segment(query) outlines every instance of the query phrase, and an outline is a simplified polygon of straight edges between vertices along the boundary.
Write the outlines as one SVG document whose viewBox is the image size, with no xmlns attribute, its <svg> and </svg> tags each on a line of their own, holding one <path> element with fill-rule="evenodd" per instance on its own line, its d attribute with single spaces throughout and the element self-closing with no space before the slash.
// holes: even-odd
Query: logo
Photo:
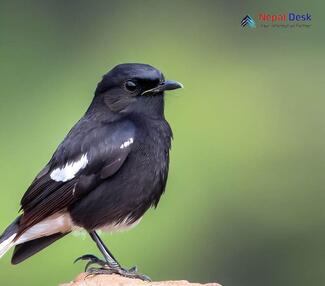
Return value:
<svg viewBox="0 0 325 286">
<path fill-rule="evenodd" d="M 251 28 L 255 28 L 256 26 L 254 19 L 251 16 L 247 15 L 241 20 L 241 26 L 243 27 L 247 26 Z"/>
<path fill-rule="evenodd" d="M 243 27 L 256 28 L 257 25 L 260 28 L 308 28 L 312 26 L 312 15 L 310 12 L 306 13 L 300 13 L 290 12 L 286 13 L 284 12 L 273 14 L 262 12 L 254 15 L 256 22 L 250 15 L 246 15 L 241 21 L 241 26 Z"/>
</svg>

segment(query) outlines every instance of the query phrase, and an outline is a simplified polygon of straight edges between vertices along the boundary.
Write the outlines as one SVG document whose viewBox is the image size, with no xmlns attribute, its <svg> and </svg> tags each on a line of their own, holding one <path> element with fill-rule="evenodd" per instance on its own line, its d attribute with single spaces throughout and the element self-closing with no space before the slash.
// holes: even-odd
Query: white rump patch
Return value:
<svg viewBox="0 0 325 286">
<path fill-rule="evenodd" d="M 120 149 L 126 148 L 127 147 L 132 144 L 134 140 L 133 139 L 132 137 L 128 139 L 128 140 L 121 144 Z"/>
<path fill-rule="evenodd" d="M 85 168 L 88 163 L 87 153 L 81 156 L 81 158 L 77 161 L 65 163 L 67 164 L 64 167 L 53 170 L 50 175 L 51 179 L 54 180 L 58 182 L 65 182 L 74 178 L 75 176 L 80 170 Z"/>
<path fill-rule="evenodd" d="M 69 213 L 65 212 L 63 213 L 56 213 L 33 226 L 28 229 L 21 237 L 19 237 L 15 244 L 19 244 L 35 239 L 42 237 L 51 235 L 57 233 L 65 233 L 71 231 L 74 226 L 70 217 Z"/>
<path fill-rule="evenodd" d="M 71 231 L 75 227 L 70 216 L 68 212 L 58 213 L 54 214 L 49 217 L 26 230 L 15 242 L 16 233 L 12 234 L 9 238 L 0 243 L 0 258 L 12 247 L 19 244 L 45 236 L 49 236 L 56 233 L 65 233 Z"/>
</svg>

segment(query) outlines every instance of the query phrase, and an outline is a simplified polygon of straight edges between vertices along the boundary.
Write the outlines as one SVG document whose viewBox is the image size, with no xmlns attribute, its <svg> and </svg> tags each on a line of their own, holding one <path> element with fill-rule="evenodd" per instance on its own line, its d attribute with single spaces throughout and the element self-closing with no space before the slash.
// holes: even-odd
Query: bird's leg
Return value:
<svg viewBox="0 0 325 286">
<path fill-rule="evenodd" d="M 89 262 L 86 264 L 85 271 L 87 271 L 90 265 L 94 264 L 98 264 L 102 267 L 108 267 L 111 269 L 118 269 L 122 267 L 120 265 L 110 251 L 107 248 L 99 236 L 95 231 L 91 231 L 93 232 L 89 232 L 89 234 L 94 241 L 101 252 L 103 254 L 105 261 L 102 260 L 93 255 L 90 254 L 84 255 L 76 259 L 75 262 L 79 261 L 80 260 L 85 260 Z"/>
<path fill-rule="evenodd" d="M 94 275 L 99 274 L 118 274 L 125 277 L 132 278 L 136 278 L 147 281 L 152 281 L 149 277 L 145 275 L 137 273 L 137 268 L 133 267 L 129 270 L 121 267 L 121 266 L 112 254 L 105 245 L 99 236 L 95 231 L 88 232 L 91 237 L 95 242 L 101 253 L 103 254 L 105 261 L 99 259 L 93 255 L 85 255 L 77 258 L 75 262 L 79 260 L 88 260 L 85 270 L 90 274 Z M 98 264 L 101 268 L 89 268 L 89 266 L 94 264 Z"/>
<path fill-rule="evenodd" d="M 112 254 L 105 245 L 99 236 L 95 231 L 91 231 L 93 232 L 89 232 L 89 233 L 91 237 L 95 242 L 100 251 L 103 255 L 109 267 L 114 269 L 117 268 L 121 268 L 120 264 L 118 262 Z"/>
</svg>

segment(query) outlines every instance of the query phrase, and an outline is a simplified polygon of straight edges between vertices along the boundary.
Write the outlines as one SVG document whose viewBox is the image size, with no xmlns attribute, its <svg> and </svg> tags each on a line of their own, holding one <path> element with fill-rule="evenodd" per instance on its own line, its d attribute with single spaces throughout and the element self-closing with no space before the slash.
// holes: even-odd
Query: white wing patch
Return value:
<svg viewBox="0 0 325 286">
<path fill-rule="evenodd" d="M 50 176 L 52 180 L 54 180 L 58 182 L 65 182 L 74 178 L 77 173 L 81 170 L 85 168 L 88 163 L 87 153 L 81 156 L 81 158 L 77 161 L 65 163 L 67 164 L 64 167 L 55 169 L 51 172 Z"/>
<path fill-rule="evenodd" d="M 133 139 L 132 137 L 128 139 L 128 140 L 121 144 L 120 149 L 123 149 L 127 147 L 132 144 L 134 140 Z"/>
</svg>

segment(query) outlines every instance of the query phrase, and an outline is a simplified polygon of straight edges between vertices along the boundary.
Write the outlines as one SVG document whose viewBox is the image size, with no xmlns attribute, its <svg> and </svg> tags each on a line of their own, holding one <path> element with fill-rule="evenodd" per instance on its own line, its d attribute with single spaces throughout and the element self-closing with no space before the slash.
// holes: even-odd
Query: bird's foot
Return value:
<svg viewBox="0 0 325 286">
<path fill-rule="evenodd" d="M 132 267 L 131 269 L 117 268 L 101 267 L 99 268 L 89 268 L 87 272 L 91 275 L 108 274 L 114 274 L 121 275 L 121 276 L 129 278 L 140 279 L 144 281 L 149 281 L 150 283 L 151 279 L 148 276 L 137 272 L 137 271 L 136 267 Z"/>
<path fill-rule="evenodd" d="M 150 277 L 146 275 L 137 272 L 137 267 L 133 267 L 129 269 L 125 269 L 119 266 L 115 265 L 109 265 L 109 263 L 100 259 L 93 255 L 89 254 L 88 255 L 84 255 L 76 259 L 75 262 L 82 260 L 88 261 L 88 262 L 85 267 L 85 271 L 90 275 L 111 274 L 115 274 L 120 275 L 124 277 L 138 279 L 140 279 L 144 281 L 151 281 Z M 100 266 L 101 267 L 91 267 L 89 266 L 96 264 Z"/>
</svg>

